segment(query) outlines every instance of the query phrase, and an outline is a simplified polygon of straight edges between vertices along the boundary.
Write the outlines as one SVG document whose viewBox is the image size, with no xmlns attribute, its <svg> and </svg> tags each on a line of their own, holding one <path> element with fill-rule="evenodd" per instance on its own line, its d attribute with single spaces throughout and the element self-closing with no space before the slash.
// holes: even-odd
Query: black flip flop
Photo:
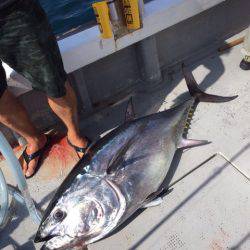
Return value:
<svg viewBox="0 0 250 250">
<path fill-rule="evenodd" d="M 88 149 L 91 144 L 91 142 L 89 138 L 85 137 L 87 141 L 87 146 L 85 147 L 79 147 L 74 145 L 70 142 L 68 138 L 67 139 L 68 144 L 72 147 L 73 147 L 77 154 L 80 159 L 82 157 L 79 157 L 78 153 L 81 153 L 86 154 L 87 149 Z"/>
<path fill-rule="evenodd" d="M 34 173 L 30 176 L 25 176 L 27 180 L 28 179 L 32 177 L 36 174 L 39 169 L 41 165 L 41 163 L 42 157 L 45 151 L 49 145 L 50 143 L 50 137 L 47 136 L 47 141 L 43 148 L 39 149 L 39 150 L 32 154 L 28 154 L 26 150 L 27 150 L 27 146 L 25 149 L 22 154 L 23 157 L 27 165 L 27 169 L 29 167 L 29 163 L 36 158 L 39 157 Z"/>
</svg>

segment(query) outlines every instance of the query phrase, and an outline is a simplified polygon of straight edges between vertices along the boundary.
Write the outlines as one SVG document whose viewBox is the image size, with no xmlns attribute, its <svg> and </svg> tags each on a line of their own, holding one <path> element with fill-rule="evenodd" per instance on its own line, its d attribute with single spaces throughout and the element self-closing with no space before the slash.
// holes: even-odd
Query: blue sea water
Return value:
<svg viewBox="0 0 250 250">
<path fill-rule="evenodd" d="M 95 20 L 93 9 L 91 4 L 96 1 L 92 0 L 39 0 L 40 4 L 44 9 L 47 14 L 49 21 L 52 26 L 55 35 L 61 34 L 79 26 L 90 22 L 91 21 Z"/>
</svg>

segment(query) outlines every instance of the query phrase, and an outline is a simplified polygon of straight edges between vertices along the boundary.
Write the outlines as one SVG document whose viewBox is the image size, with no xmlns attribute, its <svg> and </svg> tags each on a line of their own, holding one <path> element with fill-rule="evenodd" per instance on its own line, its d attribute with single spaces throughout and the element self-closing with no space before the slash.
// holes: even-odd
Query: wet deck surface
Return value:
<svg viewBox="0 0 250 250">
<path fill-rule="evenodd" d="M 217 156 L 171 187 L 171 192 L 164 197 L 164 202 L 159 206 L 145 210 L 118 232 L 106 239 L 89 246 L 89 250 L 106 249 L 211 249 L 215 250 L 224 249 L 250 249 L 250 222 L 249 218 L 250 210 L 250 184 L 246 177 L 240 173 L 220 156 Z M 198 139 L 207 139 L 214 143 L 205 146 L 191 149 L 178 153 L 172 166 L 171 170 L 174 175 L 172 179 L 169 175 L 169 182 L 172 183 L 215 153 L 220 151 L 229 158 L 246 175 L 250 176 L 250 96 L 250 72 L 244 72 L 238 66 L 242 58 L 240 53 L 241 45 L 223 54 L 215 54 L 193 65 L 194 75 L 201 87 L 209 92 L 224 95 L 238 94 L 239 98 L 229 103 L 221 104 L 200 103 L 192 121 L 188 137 Z M 30 192 L 40 207 L 45 208 L 52 196 L 54 191 L 60 184 L 77 160 L 76 154 L 67 144 L 65 138 L 56 137 L 56 142 L 48 154 L 37 176 L 28 181 Z M 171 81 L 167 80 L 162 89 L 153 94 L 140 93 L 134 98 L 136 114 L 140 116 L 162 110 L 180 101 L 180 97 L 184 98 L 183 92 L 187 91 L 185 83 L 180 74 L 174 74 Z M 16 212 L 16 217 L 0 235 L 0 249 L 39 249 L 42 245 L 31 242 L 37 227 L 28 216 L 24 207 L 18 206 Z M 82 130 L 93 138 L 119 124 L 123 120 L 126 103 L 110 110 L 106 110 L 81 122 Z M 3 160 L 0 165 L 4 172 L 9 183 L 15 184 L 9 172 Z"/>
</svg>

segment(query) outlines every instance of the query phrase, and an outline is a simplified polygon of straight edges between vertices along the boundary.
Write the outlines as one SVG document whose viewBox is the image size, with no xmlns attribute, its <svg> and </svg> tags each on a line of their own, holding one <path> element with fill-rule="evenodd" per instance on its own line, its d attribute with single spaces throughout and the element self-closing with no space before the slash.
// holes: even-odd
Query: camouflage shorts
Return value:
<svg viewBox="0 0 250 250">
<path fill-rule="evenodd" d="M 1 65 L 1 60 L 8 64 L 11 67 L 30 81 L 34 89 L 45 92 L 48 96 L 56 98 L 61 97 L 65 95 L 65 83 L 67 76 L 65 72 L 57 42 L 53 34 L 45 13 L 39 4 L 36 0 L 17 0 L 9 6 L 0 10 L 0 91 L 0 95 L 6 88 L 6 81 L 2 66 Z"/>
</svg>

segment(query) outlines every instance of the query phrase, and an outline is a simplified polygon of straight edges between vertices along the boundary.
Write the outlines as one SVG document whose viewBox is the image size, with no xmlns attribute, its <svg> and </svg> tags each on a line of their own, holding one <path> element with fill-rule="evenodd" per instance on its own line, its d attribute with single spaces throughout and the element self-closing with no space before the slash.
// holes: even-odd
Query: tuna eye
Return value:
<svg viewBox="0 0 250 250">
<path fill-rule="evenodd" d="M 61 221 L 65 218 L 66 214 L 64 211 L 58 209 L 58 210 L 55 211 L 53 215 L 54 219 L 57 221 Z"/>
</svg>

